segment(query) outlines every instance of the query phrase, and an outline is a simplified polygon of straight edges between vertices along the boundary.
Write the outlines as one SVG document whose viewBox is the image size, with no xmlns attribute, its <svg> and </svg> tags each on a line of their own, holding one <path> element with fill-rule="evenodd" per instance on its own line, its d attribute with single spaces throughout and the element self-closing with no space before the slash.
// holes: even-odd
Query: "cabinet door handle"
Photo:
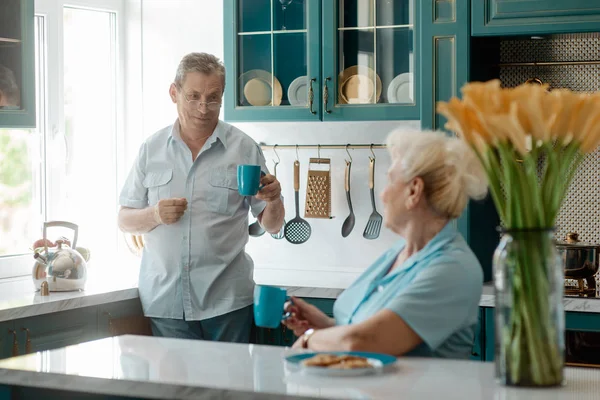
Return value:
<svg viewBox="0 0 600 400">
<path fill-rule="evenodd" d="M 316 79 L 317 78 L 311 78 L 309 84 L 308 100 L 309 104 L 309 110 L 313 115 L 317 113 L 313 109 L 314 95 L 313 86 L 312 86 L 314 81 L 315 83 Z"/>
<path fill-rule="evenodd" d="M 19 346 L 17 338 L 17 331 L 15 330 L 10 330 L 9 328 L 9 333 L 12 333 L 13 335 L 13 345 L 11 354 L 13 357 L 19 355 Z"/>
<path fill-rule="evenodd" d="M 329 78 L 328 76 L 326 79 L 325 77 L 325 82 L 323 92 L 323 100 L 325 111 L 328 114 L 332 113 L 330 112 L 332 111 L 328 109 L 329 91 L 328 87 L 327 82 L 331 80 L 330 76 Z"/>
<path fill-rule="evenodd" d="M 29 329 L 25 328 L 21 328 L 23 329 L 21 330 L 26 332 L 26 339 L 25 350 L 25 354 L 30 354 L 31 352 L 31 346 L 30 333 Z"/>
</svg>

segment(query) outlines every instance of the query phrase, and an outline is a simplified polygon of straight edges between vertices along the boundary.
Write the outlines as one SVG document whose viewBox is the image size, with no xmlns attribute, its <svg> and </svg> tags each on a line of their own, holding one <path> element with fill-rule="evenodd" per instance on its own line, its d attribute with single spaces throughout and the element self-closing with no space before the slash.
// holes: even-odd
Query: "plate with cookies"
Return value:
<svg viewBox="0 0 600 400">
<path fill-rule="evenodd" d="M 332 376 L 353 376 L 379 373 L 387 366 L 394 364 L 396 361 L 396 357 L 384 354 L 364 352 L 311 352 L 297 354 L 286 357 L 286 362 L 290 365 L 297 367 L 300 371 L 306 374 Z"/>
</svg>

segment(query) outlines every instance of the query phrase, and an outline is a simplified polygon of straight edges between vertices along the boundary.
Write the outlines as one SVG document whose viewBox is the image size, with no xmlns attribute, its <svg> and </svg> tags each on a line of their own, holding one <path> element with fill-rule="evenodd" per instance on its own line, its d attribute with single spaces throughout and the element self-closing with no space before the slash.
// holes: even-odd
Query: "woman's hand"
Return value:
<svg viewBox="0 0 600 400">
<path fill-rule="evenodd" d="M 285 303 L 285 311 L 291 313 L 290 317 L 283 321 L 283 323 L 287 328 L 292 330 L 297 337 L 301 336 L 304 332 L 310 328 L 317 329 L 322 329 L 334 326 L 336 321 L 326 315 L 316 307 L 296 297 L 292 297 L 290 302 Z"/>
</svg>

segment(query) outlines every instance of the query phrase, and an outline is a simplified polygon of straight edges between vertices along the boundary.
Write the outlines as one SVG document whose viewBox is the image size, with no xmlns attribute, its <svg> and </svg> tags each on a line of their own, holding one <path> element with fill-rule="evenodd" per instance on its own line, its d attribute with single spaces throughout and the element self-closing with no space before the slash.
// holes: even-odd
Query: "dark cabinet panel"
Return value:
<svg viewBox="0 0 600 400">
<path fill-rule="evenodd" d="M 472 2 L 472 30 L 474 36 L 504 35 L 544 34 L 557 33 L 580 32 L 590 31 L 595 32 L 600 31 L 600 4 L 594 1 L 583 0 L 478 0 Z"/>
</svg>

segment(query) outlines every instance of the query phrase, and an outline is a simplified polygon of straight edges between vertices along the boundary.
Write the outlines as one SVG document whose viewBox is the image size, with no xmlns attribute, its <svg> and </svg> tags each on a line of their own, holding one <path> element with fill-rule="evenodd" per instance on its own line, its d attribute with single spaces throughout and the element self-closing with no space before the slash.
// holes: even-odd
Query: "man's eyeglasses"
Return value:
<svg viewBox="0 0 600 400">
<path fill-rule="evenodd" d="M 182 92 L 184 98 L 188 104 L 188 106 L 196 110 L 200 110 L 200 108 L 202 105 L 206 106 L 207 110 L 212 111 L 217 111 L 219 110 L 221 106 L 221 102 L 203 102 L 199 100 L 195 99 L 189 99 L 187 94 L 184 92 Z"/>
</svg>

